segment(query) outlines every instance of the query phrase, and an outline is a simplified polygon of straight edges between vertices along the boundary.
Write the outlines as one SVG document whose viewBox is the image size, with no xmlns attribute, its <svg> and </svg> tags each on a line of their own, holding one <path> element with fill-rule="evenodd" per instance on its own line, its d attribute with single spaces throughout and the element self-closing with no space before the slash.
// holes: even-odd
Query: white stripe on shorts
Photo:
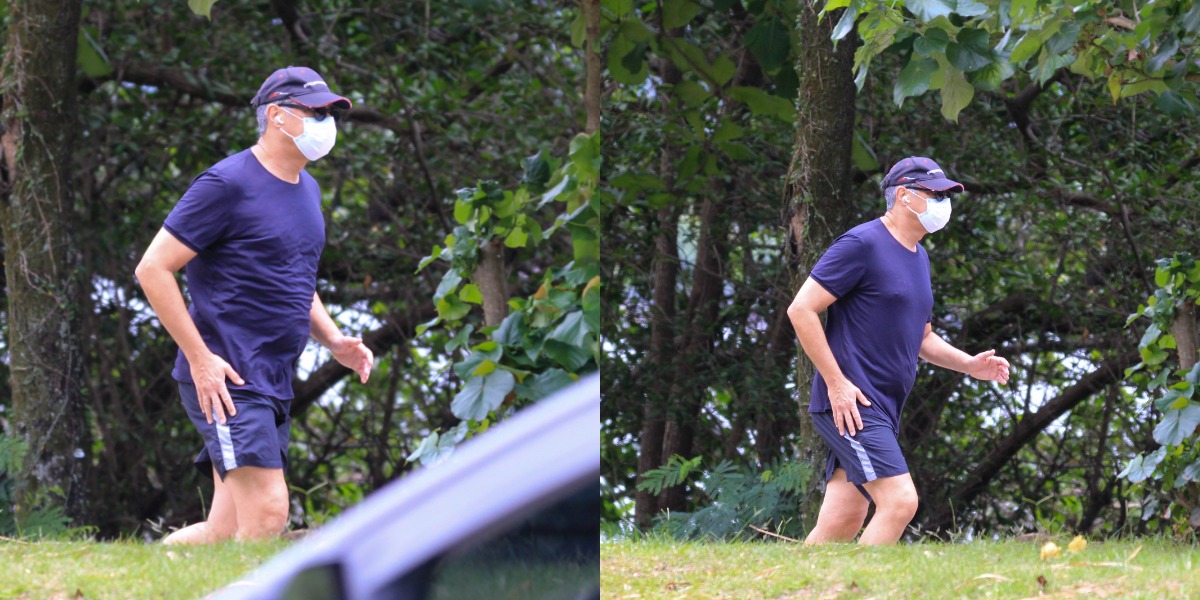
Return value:
<svg viewBox="0 0 1200 600">
<path fill-rule="evenodd" d="M 850 442 L 851 446 L 855 451 L 858 457 L 867 482 L 874 481 L 877 477 L 875 473 L 869 457 L 861 443 L 855 440 L 848 434 L 843 434 L 843 437 Z"/>
<path fill-rule="evenodd" d="M 222 457 L 222 462 L 227 472 L 238 467 L 235 456 L 230 430 L 228 426 L 220 424 L 214 417 L 214 421 L 220 445 Z"/>
</svg>

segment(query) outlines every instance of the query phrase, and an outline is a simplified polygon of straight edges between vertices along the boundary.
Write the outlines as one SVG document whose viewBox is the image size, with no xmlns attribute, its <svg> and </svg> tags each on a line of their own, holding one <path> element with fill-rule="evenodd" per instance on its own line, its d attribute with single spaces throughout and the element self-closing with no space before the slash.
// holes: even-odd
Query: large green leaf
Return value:
<svg viewBox="0 0 1200 600">
<path fill-rule="evenodd" d="M 948 43 L 946 50 L 946 55 L 952 65 L 965 73 L 969 73 L 981 69 L 991 63 L 994 58 L 994 53 L 990 45 L 989 35 L 987 31 L 975 28 L 964 28 L 958 32 L 955 41 Z"/>
<path fill-rule="evenodd" d="M 1190 438 L 1198 425 L 1200 425 L 1200 404 L 1189 402 L 1187 406 L 1182 409 L 1172 409 L 1165 412 L 1161 420 L 1154 430 L 1154 440 L 1164 446 L 1174 446 L 1180 444 L 1186 439 Z"/>
<path fill-rule="evenodd" d="M 573 311 L 567 315 L 551 333 L 549 339 L 560 341 L 564 343 L 578 346 L 582 346 L 586 342 L 588 333 L 590 332 L 584 320 L 582 311 Z"/>
<path fill-rule="evenodd" d="M 691 22 L 694 17 L 699 13 L 702 7 L 696 0 L 663 0 L 662 5 L 662 13 L 663 27 L 666 29 L 673 29 L 681 27 Z"/>
<path fill-rule="evenodd" d="M 648 45 L 634 41 L 619 33 L 614 38 L 608 50 L 607 63 L 610 76 L 619 83 L 632 86 L 640 85 L 650 73 L 643 56 Z"/>
<path fill-rule="evenodd" d="M 1138 455 L 1128 463 L 1126 467 L 1118 476 L 1123 478 L 1127 478 L 1131 483 L 1139 483 L 1148 479 L 1154 474 L 1156 468 L 1165 456 L 1166 448 L 1159 448 L 1159 449 L 1147 455 Z"/>
<path fill-rule="evenodd" d="M 195 14 L 206 17 L 211 20 L 211 8 L 218 0 L 188 0 L 188 6 Z"/>
<path fill-rule="evenodd" d="M 958 114 L 970 103 L 974 93 L 974 87 L 967 82 L 963 73 L 953 66 L 942 63 L 943 83 L 941 90 L 942 104 L 942 114 L 946 119 L 957 122 Z"/>
<path fill-rule="evenodd" d="M 929 28 L 918 38 L 913 42 L 913 49 L 916 54 L 923 57 L 930 57 L 935 54 L 944 52 L 949 42 L 949 37 L 945 30 L 938 28 Z"/>
<path fill-rule="evenodd" d="M 733 87 L 729 93 L 730 97 L 738 101 L 745 103 L 756 116 L 762 116 L 773 117 L 788 124 L 794 122 L 795 116 L 795 107 L 791 101 L 768 93 L 757 87 Z"/>
<path fill-rule="evenodd" d="M 525 323 L 525 313 L 520 311 L 515 311 L 506 316 L 505 318 L 493 333 L 492 338 L 496 343 L 504 345 L 519 345 L 527 330 Z"/>
<path fill-rule="evenodd" d="M 743 36 L 743 42 L 758 62 L 762 69 L 768 73 L 774 72 L 786 64 L 790 49 L 790 42 L 788 29 L 778 18 L 771 16 L 761 20 Z"/>
<path fill-rule="evenodd" d="M 938 65 L 934 60 L 914 55 L 910 59 L 907 65 L 900 73 L 893 90 L 893 100 L 898 106 L 902 104 L 905 98 L 920 95 L 928 91 L 933 74 L 937 71 Z"/>
<path fill-rule="evenodd" d="M 948 17 L 954 10 L 953 0 L 906 0 L 905 5 L 920 21 L 928 23 L 939 17 Z"/>
<path fill-rule="evenodd" d="M 830 38 L 835 41 L 841 40 L 852 31 L 855 21 L 862 7 L 862 0 L 853 0 L 849 6 L 845 9 L 833 30 Z"/>
<path fill-rule="evenodd" d="M 515 378 L 511 372 L 501 369 L 492 372 L 484 376 L 476 376 L 467 381 L 467 385 L 456 395 L 451 404 L 451 411 L 457 417 L 464 420 L 481 421 L 492 411 L 500 406 L 509 392 L 513 390 L 515 383 Z"/>
<path fill-rule="evenodd" d="M 543 349 L 550 358 L 571 372 L 577 372 L 590 361 L 594 358 L 590 350 L 577 345 L 564 343 L 556 340 L 546 340 Z"/>
<path fill-rule="evenodd" d="M 991 63 L 979 70 L 972 73 L 968 76 L 968 80 L 977 90 L 984 91 L 993 91 L 999 88 L 1000 84 L 1014 74 L 1014 70 L 1010 62 L 1004 61 L 999 61 Z"/>
<path fill-rule="evenodd" d="M 557 391 L 575 383 L 576 379 L 564 370 L 556 368 L 552 368 L 544 372 L 528 377 L 522 382 L 516 385 L 515 390 L 520 397 L 534 401 L 540 400 L 547 397 Z"/>
<path fill-rule="evenodd" d="M 97 78 L 105 77 L 112 73 L 112 68 L 103 51 L 95 40 L 94 33 L 90 28 L 86 28 L 81 26 L 79 32 L 77 43 L 77 62 L 85 74 L 90 77 Z"/>
</svg>

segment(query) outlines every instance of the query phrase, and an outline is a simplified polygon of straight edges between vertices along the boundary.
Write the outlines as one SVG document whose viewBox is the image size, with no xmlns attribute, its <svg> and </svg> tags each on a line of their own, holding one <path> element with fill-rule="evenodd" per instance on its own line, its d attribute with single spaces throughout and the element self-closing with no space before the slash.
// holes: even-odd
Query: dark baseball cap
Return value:
<svg viewBox="0 0 1200 600">
<path fill-rule="evenodd" d="M 310 108 L 318 108 L 331 106 L 342 109 L 349 109 L 352 105 L 349 100 L 330 91 L 329 87 L 323 79 L 315 70 L 305 67 L 288 66 L 272 73 L 264 82 L 252 101 L 252 105 L 256 107 L 285 100 Z"/>
<path fill-rule="evenodd" d="M 965 191 L 965 187 L 961 184 L 947 178 L 937 163 L 927 157 L 908 157 L 897 162 L 885 176 L 882 185 L 885 189 L 889 187 L 914 185 L 930 191 L 947 192 L 960 192 Z"/>
</svg>

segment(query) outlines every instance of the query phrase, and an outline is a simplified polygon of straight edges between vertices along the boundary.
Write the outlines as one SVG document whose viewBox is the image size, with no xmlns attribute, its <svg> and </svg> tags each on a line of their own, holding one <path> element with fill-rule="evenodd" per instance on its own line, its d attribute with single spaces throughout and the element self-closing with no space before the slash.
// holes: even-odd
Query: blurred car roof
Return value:
<svg viewBox="0 0 1200 600">
<path fill-rule="evenodd" d="M 513 526 L 553 503 L 598 485 L 599 469 L 600 376 L 597 372 L 525 409 L 458 448 L 445 462 L 418 470 L 383 487 L 333 521 L 266 563 L 246 578 L 212 594 L 220 600 L 309 598 L 367 600 L 423 597 L 427 582 L 408 580 L 426 578 L 428 570 L 441 557 Z M 579 515 L 585 519 L 595 519 L 598 546 L 599 496 L 595 515 Z"/>
</svg>

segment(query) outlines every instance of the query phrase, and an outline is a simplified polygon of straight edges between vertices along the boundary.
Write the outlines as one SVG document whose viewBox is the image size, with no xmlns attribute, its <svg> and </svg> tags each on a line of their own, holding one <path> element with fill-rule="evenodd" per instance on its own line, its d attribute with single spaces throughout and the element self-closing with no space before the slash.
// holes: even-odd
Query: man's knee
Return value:
<svg viewBox="0 0 1200 600">
<path fill-rule="evenodd" d="M 916 490 L 911 487 L 901 489 L 897 490 L 880 499 L 877 507 L 877 511 L 884 511 L 894 518 L 901 518 L 906 521 L 911 521 L 916 514 L 919 504 L 919 499 Z"/>
</svg>

